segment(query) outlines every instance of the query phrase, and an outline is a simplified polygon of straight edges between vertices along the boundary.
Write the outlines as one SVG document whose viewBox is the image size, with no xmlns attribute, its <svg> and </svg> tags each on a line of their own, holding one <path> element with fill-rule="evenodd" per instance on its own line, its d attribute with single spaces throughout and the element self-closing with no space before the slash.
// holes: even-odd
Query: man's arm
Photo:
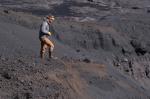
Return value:
<svg viewBox="0 0 150 99">
<path fill-rule="evenodd" d="M 43 21 L 42 26 L 41 28 L 43 29 L 41 29 L 44 34 L 50 35 L 52 34 L 48 31 L 50 30 L 47 30 L 47 27 L 48 25 L 45 21 L 44 23 Z"/>
</svg>

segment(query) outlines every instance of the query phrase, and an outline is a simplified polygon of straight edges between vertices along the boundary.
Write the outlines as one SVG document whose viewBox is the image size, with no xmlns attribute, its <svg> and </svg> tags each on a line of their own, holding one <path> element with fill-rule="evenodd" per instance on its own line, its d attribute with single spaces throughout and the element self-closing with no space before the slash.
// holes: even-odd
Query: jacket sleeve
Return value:
<svg viewBox="0 0 150 99">
<path fill-rule="evenodd" d="M 43 22 L 41 28 L 41 30 L 44 34 L 48 34 L 49 30 L 50 29 L 46 29 L 49 27 L 48 24 L 49 23 Z"/>
</svg>

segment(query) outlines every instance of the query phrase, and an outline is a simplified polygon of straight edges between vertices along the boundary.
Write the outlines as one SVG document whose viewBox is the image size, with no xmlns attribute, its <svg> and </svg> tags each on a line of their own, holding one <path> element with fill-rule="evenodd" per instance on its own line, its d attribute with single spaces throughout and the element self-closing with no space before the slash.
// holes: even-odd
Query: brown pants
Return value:
<svg viewBox="0 0 150 99">
<path fill-rule="evenodd" d="M 51 58 L 51 55 L 54 48 L 54 44 L 45 36 L 41 37 L 41 45 L 40 56 L 43 60 L 44 56 L 45 53 L 47 48 L 49 48 L 49 58 Z"/>
</svg>

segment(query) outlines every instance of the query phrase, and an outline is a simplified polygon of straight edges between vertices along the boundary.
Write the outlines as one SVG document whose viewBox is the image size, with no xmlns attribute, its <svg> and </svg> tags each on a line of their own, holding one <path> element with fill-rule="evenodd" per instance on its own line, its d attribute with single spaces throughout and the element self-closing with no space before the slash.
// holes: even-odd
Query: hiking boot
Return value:
<svg viewBox="0 0 150 99">
<path fill-rule="evenodd" d="M 58 57 L 52 56 L 51 55 L 50 59 L 56 59 L 54 60 L 58 59 Z"/>
</svg>

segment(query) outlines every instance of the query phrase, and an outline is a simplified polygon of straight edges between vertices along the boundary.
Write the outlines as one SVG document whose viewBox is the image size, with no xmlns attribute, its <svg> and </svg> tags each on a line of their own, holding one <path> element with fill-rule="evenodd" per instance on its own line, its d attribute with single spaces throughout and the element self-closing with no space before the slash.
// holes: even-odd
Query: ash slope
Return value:
<svg viewBox="0 0 150 99">
<path fill-rule="evenodd" d="M 149 20 L 149 11 L 147 5 L 149 2 L 142 1 L 140 6 L 131 1 L 130 5 L 127 5 L 126 1 L 123 2 L 118 0 L 117 3 L 111 3 L 105 0 L 94 7 L 95 3 L 80 2 L 80 1 L 73 3 L 59 1 L 53 5 L 48 5 L 48 8 L 42 7 L 44 5 L 33 5 L 33 2 L 29 2 L 17 1 L 18 3 L 10 1 L 9 2 L 0 1 L 3 7 L 19 11 L 18 13 L 12 11 L 2 10 L 1 8 L 0 25 L 0 32 L 2 36 L 0 36 L 0 54 L 1 74 L 0 78 L 1 84 L 0 96 L 4 99 L 28 98 L 35 99 L 39 98 L 46 99 L 56 98 L 69 99 L 73 99 L 76 97 L 79 99 L 97 99 L 101 98 L 108 99 L 115 99 L 119 98 L 132 99 L 148 99 L 149 91 L 150 87 L 149 82 L 149 61 Z M 53 28 L 54 35 L 52 38 L 56 45 L 54 54 L 60 58 L 57 60 L 45 61 L 45 64 L 40 64 L 39 51 L 38 28 L 42 18 L 32 15 L 23 13 L 22 11 L 32 12 L 32 14 L 41 15 L 41 11 L 47 11 L 42 14 L 46 15 L 50 12 L 58 16 L 57 19 L 53 25 L 54 29 Z M 18 6 L 22 4 L 23 10 Z M 57 10 L 54 12 L 53 6 Z M 68 17 L 61 17 L 59 16 L 67 16 Z M 36 8 L 32 10 L 31 8 Z M 65 13 L 60 13 L 65 11 Z M 83 63 L 88 62 L 90 63 Z"/>
<path fill-rule="evenodd" d="M 85 58 L 84 53 L 86 55 L 89 51 L 84 49 L 81 45 L 71 46 L 70 44 L 66 43 L 67 37 L 62 40 L 61 36 L 57 34 L 59 32 L 55 30 L 61 30 L 67 31 L 67 26 L 64 25 L 64 23 L 72 25 L 73 23 L 73 27 L 77 25 L 83 25 L 85 24 L 76 22 L 74 23 L 64 19 L 66 21 L 61 25 L 58 17 L 58 22 L 54 23 L 54 28 L 56 33 L 53 39 L 55 41 L 56 47 L 55 54 L 60 58 L 57 60 L 46 60 L 44 64 L 40 63 L 40 59 L 38 57 L 39 46 L 38 35 L 37 36 L 38 30 L 36 29 L 39 25 L 35 26 L 33 19 L 40 23 L 41 19 L 38 17 L 22 13 L 18 13 L 11 11 L 8 13 L 1 11 L 0 29 L 1 33 L 0 40 L 0 56 L 1 54 L 0 61 L 0 69 L 1 67 L 0 76 L 0 97 L 3 99 L 18 99 L 22 98 L 33 99 L 40 99 L 38 98 L 47 99 L 53 99 L 51 98 L 60 99 L 97 99 L 101 98 L 108 99 L 115 99 L 119 98 L 124 99 L 149 99 L 148 93 L 145 88 L 144 88 L 138 83 L 133 80 L 129 77 L 124 75 L 115 69 L 109 59 L 104 61 L 100 60 L 99 59 L 99 63 L 94 62 L 90 63 L 85 63 L 81 60 Z M 76 47 L 80 48 L 81 52 L 76 52 Z M 89 53 L 88 58 L 92 59 L 93 55 Z M 55 29 L 55 27 L 65 27 L 64 29 L 59 28 Z M 64 34 L 70 37 L 69 34 Z M 26 20 L 25 18 L 21 16 L 26 16 Z M 73 40 L 71 43 L 75 43 Z M 62 22 L 61 17 L 60 20 Z M 30 21 L 32 18 L 32 22 Z M 69 32 L 73 34 L 75 33 Z M 80 58 L 80 60 L 76 59 Z"/>
</svg>

